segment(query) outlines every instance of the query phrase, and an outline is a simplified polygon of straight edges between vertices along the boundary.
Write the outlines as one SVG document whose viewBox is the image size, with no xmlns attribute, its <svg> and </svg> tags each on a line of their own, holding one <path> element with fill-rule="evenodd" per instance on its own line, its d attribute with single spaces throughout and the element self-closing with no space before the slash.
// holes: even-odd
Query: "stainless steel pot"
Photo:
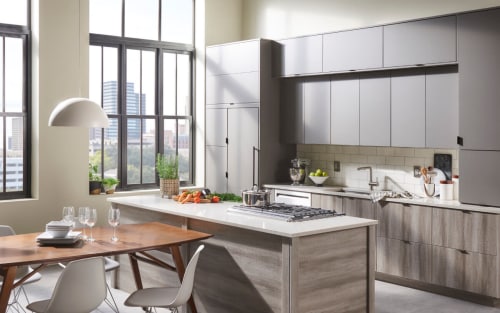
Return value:
<svg viewBox="0 0 500 313">
<path fill-rule="evenodd" d="M 268 190 L 259 190 L 257 186 L 255 184 L 251 190 L 246 190 L 242 191 L 242 200 L 244 205 L 251 206 L 259 206 L 268 205 L 270 202 L 270 196 L 271 192 Z"/>
</svg>

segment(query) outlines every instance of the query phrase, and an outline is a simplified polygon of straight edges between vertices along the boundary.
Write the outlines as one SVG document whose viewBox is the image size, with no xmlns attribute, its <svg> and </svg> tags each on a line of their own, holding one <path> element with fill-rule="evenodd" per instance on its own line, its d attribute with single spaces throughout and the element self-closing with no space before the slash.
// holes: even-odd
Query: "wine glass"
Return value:
<svg viewBox="0 0 500 313">
<path fill-rule="evenodd" d="M 97 221 L 97 210 L 94 208 L 86 208 L 85 212 L 87 222 L 85 223 L 89 226 L 90 230 L 90 235 L 87 239 L 87 241 L 91 242 L 95 241 L 95 237 L 94 239 L 93 236 L 92 230 Z"/>
<path fill-rule="evenodd" d="M 78 211 L 78 218 L 80 223 L 82 224 L 83 232 L 82 238 L 85 240 L 87 239 L 86 231 L 85 230 L 87 222 L 87 218 L 86 211 L 88 208 L 89 207 L 80 207 Z"/>
<path fill-rule="evenodd" d="M 71 227 L 72 229 L 75 225 L 75 219 L 74 221 L 75 216 L 74 207 L 70 206 L 67 206 L 63 207 L 63 221 L 72 223 Z"/>
<path fill-rule="evenodd" d="M 109 225 L 113 227 L 113 235 L 111 239 L 111 241 L 115 242 L 119 240 L 118 239 L 116 236 L 116 228 L 119 224 L 120 220 L 120 212 L 119 208 L 110 207 L 108 213 L 108 221 Z"/>
</svg>

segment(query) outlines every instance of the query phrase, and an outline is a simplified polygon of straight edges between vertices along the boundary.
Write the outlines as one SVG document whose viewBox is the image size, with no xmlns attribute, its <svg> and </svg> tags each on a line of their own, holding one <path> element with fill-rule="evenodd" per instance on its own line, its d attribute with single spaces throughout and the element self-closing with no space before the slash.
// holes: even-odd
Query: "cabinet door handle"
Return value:
<svg viewBox="0 0 500 313">
<path fill-rule="evenodd" d="M 472 214 L 472 212 L 468 210 L 463 210 L 461 211 L 465 214 Z"/>
<path fill-rule="evenodd" d="M 464 250 L 460 250 L 459 249 L 460 253 L 468 255 L 470 253 L 468 251 Z"/>
<path fill-rule="evenodd" d="M 457 143 L 459 146 L 463 146 L 463 138 L 461 136 L 457 136 Z"/>
<path fill-rule="evenodd" d="M 412 243 L 408 240 L 404 240 L 402 241 L 406 244 L 410 244 Z"/>
</svg>

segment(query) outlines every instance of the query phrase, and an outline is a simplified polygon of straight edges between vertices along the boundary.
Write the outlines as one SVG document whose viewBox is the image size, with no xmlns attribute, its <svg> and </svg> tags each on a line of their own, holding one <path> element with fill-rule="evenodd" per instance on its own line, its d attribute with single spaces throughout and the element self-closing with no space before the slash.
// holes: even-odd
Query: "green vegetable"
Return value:
<svg viewBox="0 0 500 313">
<path fill-rule="evenodd" d="M 211 193 L 211 196 L 217 196 L 219 197 L 221 201 L 242 202 L 242 197 L 234 194 L 232 193 L 218 193 L 214 192 L 216 193 Z"/>
</svg>

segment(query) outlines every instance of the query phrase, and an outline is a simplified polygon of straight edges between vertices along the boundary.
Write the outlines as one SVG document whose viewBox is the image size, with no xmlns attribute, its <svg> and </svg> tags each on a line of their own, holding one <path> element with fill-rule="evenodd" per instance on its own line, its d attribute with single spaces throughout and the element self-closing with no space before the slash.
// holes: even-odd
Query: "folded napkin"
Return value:
<svg viewBox="0 0 500 313">
<path fill-rule="evenodd" d="M 390 191 L 374 191 L 369 195 L 373 203 L 380 201 L 386 198 L 402 198 L 411 199 L 418 198 L 418 196 L 407 191 L 400 192 Z"/>
</svg>

